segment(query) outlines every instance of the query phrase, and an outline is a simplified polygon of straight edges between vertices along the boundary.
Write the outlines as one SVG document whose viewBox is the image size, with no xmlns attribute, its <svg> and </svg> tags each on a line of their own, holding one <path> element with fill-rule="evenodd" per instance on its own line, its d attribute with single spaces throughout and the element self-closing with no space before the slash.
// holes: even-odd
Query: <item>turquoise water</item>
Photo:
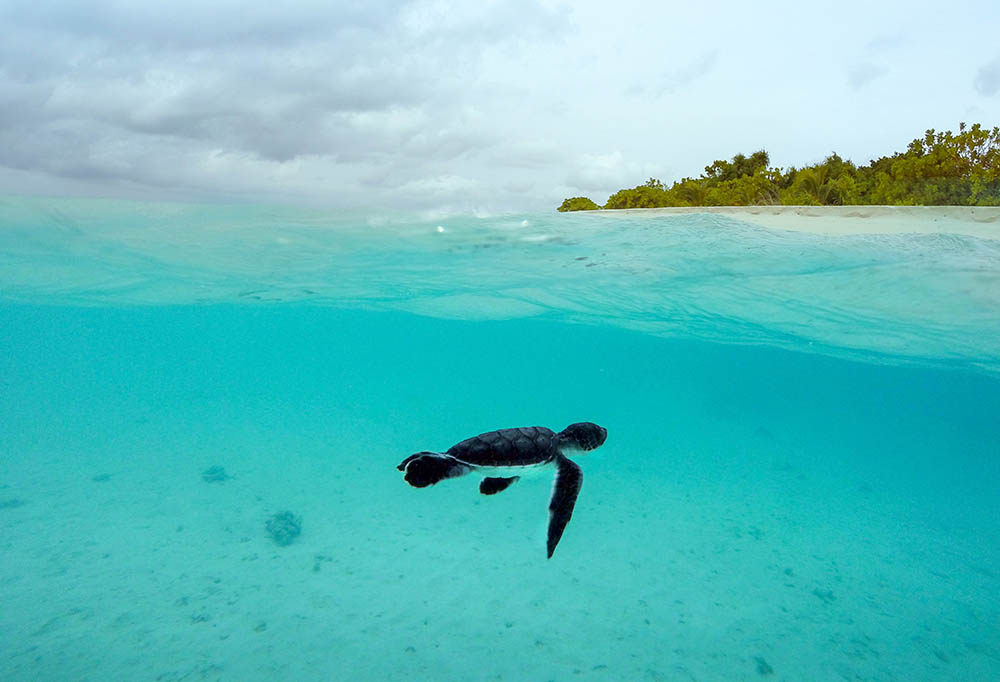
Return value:
<svg viewBox="0 0 1000 682">
<path fill-rule="evenodd" d="M 662 218 L 543 215 L 462 218 L 338 215 L 306 210 L 7 199 L 0 212 L 0 680 L 985 680 L 1000 678 L 1000 242 L 953 235 L 827 237 L 762 229 L 721 215 Z M 585 474 L 577 509 L 553 559 L 544 558 L 549 477 L 526 478 L 497 496 L 482 497 L 472 476 L 419 490 L 406 487 L 394 465 L 411 452 L 445 448 L 482 430 L 539 424 L 557 429 L 585 419 L 610 431 L 602 449 L 575 457 Z M 301 519 L 301 534 L 285 547 L 274 543 L 264 525 L 285 509 Z M 209 467 L 224 467 L 225 480 L 204 480 Z"/>
</svg>

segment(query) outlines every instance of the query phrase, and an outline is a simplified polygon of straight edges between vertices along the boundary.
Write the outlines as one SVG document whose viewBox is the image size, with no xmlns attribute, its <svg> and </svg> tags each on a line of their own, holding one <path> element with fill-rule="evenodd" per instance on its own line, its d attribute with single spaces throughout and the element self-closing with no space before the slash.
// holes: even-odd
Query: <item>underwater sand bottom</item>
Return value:
<svg viewBox="0 0 1000 682">
<path fill-rule="evenodd" d="M 920 497 L 883 468 L 843 479 L 834 450 L 797 457 L 795 446 L 759 429 L 745 452 L 729 452 L 735 436 L 720 425 L 695 458 L 668 452 L 671 465 L 658 472 L 627 462 L 628 440 L 614 446 L 619 465 L 595 455 L 579 459 L 586 473 L 579 506 L 553 561 L 544 559 L 544 523 L 550 482 L 545 477 L 522 480 L 499 496 L 481 498 L 471 477 L 423 490 L 405 488 L 389 460 L 395 453 L 339 452 L 338 459 L 301 456 L 227 458 L 228 481 L 203 482 L 204 456 L 172 452 L 119 453 L 108 458 L 52 456 L 10 466 L 4 499 L 16 494 L 23 504 L 0 511 L 4 558 L 0 572 L 0 601 L 4 609 L 0 678 L 10 681 L 47 679 L 194 680 L 730 680 L 783 679 L 949 680 L 994 679 L 1000 670 L 1000 653 L 995 636 L 1000 589 L 995 528 L 977 528 L 956 508 L 954 517 L 922 507 Z M 287 508 L 304 517 L 303 535 L 287 548 L 275 545 L 263 530 L 267 516 Z"/>
</svg>

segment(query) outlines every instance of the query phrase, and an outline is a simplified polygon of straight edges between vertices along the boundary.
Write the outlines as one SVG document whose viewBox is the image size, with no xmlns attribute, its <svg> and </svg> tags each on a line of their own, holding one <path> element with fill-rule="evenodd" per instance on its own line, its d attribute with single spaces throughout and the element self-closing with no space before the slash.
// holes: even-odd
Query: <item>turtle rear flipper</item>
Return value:
<svg viewBox="0 0 1000 682">
<path fill-rule="evenodd" d="M 560 455 L 555 458 L 557 469 L 555 481 L 549 507 L 550 515 L 547 544 L 548 558 L 551 558 L 572 515 L 576 500 L 582 485 L 582 472 L 579 466 L 564 456 Z"/>
<path fill-rule="evenodd" d="M 404 480 L 413 487 L 420 488 L 435 484 L 444 479 L 465 475 L 470 471 L 470 467 L 447 455 L 428 452 L 423 452 L 407 457 L 397 468 L 405 472 Z"/>
<path fill-rule="evenodd" d="M 520 478 L 518 475 L 513 477 L 487 477 L 482 480 L 480 484 L 480 492 L 484 495 L 493 495 L 503 491 Z"/>
</svg>

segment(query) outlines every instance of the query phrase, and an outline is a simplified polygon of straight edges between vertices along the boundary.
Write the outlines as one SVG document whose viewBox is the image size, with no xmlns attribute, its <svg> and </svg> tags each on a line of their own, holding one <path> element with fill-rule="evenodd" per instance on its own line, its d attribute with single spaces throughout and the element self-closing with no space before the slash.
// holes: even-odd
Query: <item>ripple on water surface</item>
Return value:
<svg viewBox="0 0 1000 682">
<path fill-rule="evenodd" d="M 608 324 L 662 336 L 688 336 L 728 342 L 763 344 L 884 361 L 956 363 L 997 371 L 1000 357 L 1000 241 L 953 234 L 926 233 L 835 236 L 763 228 L 722 214 L 696 214 L 650 217 L 550 214 L 425 220 L 418 218 L 351 216 L 305 209 L 9 198 L 0 203 L 0 296 L 7 300 L 67 305 L 307 302 L 334 307 L 405 311 L 433 317 L 476 320 L 542 316 L 575 323 Z"/>
</svg>

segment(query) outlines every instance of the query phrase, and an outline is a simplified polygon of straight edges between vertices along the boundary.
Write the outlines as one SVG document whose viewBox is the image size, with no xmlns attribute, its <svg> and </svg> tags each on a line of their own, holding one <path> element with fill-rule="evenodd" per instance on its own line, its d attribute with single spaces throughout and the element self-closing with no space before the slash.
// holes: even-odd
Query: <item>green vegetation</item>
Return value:
<svg viewBox="0 0 1000 682">
<path fill-rule="evenodd" d="M 588 198 L 584 197 L 572 197 L 564 200 L 562 204 L 557 210 L 561 212 L 571 211 L 592 210 L 596 210 L 602 208 Z"/>
<path fill-rule="evenodd" d="M 771 167 L 768 153 L 761 149 L 748 157 L 738 153 L 729 161 L 715 160 L 699 178 L 683 178 L 668 188 L 659 180 L 651 178 L 644 184 L 631 189 L 622 189 L 611 196 L 602 208 L 586 197 L 566 198 L 558 211 L 663 207 L 777 205 L 945 205 L 1000 206 L 1000 128 L 984 129 L 979 123 L 968 127 L 962 122 L 958 133 L 929 131 L 909 144 L 906 151 L 878 159 L 861 168 L 833 153 L 820 163 L 799 169 L 791 167 L 787 170 Z"/>
</svg>

